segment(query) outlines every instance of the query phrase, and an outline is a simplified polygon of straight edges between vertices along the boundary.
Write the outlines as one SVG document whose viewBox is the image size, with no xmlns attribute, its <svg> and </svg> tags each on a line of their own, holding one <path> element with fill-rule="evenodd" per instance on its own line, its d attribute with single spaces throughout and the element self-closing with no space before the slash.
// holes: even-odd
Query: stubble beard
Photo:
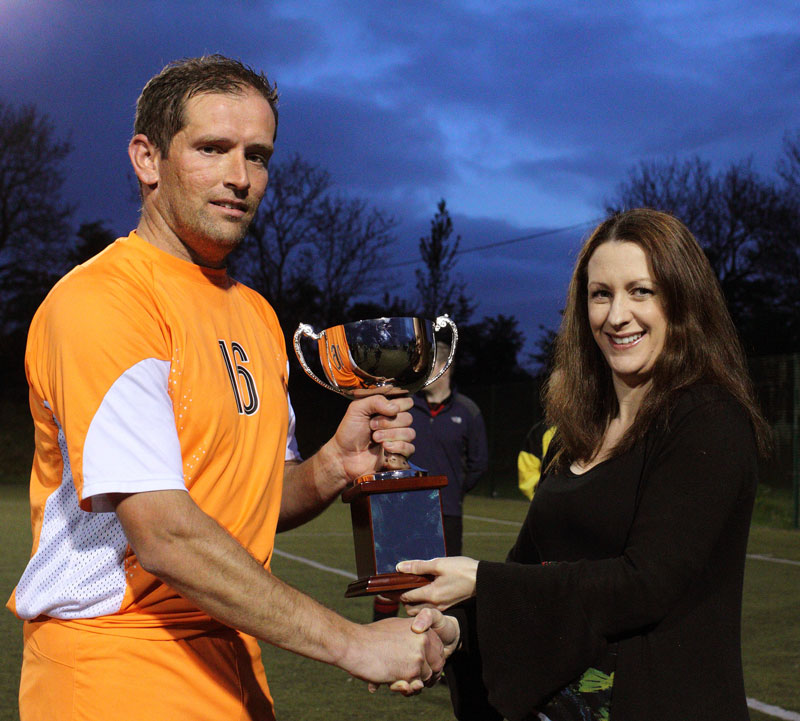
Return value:
<svg viewBox="0 0 800 721">
<path fill-rule="evenodd" d="M 194 231 L 195 238 L 204 245 L 225 250 L 225 257 L 241 245 L 248 233 L 253 217 L 246 219 L 212 219 L 208 213 L 198 213 Z"/>
</svg>

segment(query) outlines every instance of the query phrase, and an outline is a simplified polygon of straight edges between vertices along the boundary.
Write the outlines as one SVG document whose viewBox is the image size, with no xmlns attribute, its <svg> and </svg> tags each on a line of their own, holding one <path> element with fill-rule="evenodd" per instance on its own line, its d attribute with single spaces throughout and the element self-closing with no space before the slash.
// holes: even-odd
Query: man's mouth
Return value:
<svg viewBox="0 0 800 721">
<path fill-rule="evenodd" d="M 230 210 L 238 212 L 243 214 L 247 212 L 247 204 L 242 202 L 234 201 L 221 201 L 211 201 L 211 204 Z"/>
</svg>

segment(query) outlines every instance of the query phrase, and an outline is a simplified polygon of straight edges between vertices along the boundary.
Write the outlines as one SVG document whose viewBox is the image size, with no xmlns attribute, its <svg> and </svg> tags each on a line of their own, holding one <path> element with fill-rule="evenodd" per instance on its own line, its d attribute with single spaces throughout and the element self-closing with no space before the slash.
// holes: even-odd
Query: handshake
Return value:
<svg viewBox="0 0 800 721">
<path fill-rule="evenodd" d="M 388 683 L 391 690 L 407 695 L 419 693 L 425 686 L 432 686 L 440 677 L 445 661 L 459 645 L 461 631 L 455 618 L 442 613 L 446 608 L 474 596 L 478 561 L 465 557 L 436 558 L 429 561 L 405 561 L 398 564 L 397 571 L 435 576 L 432 584 L 404 592 L 399 600 L 404 603 L 410 619 L 392 618 L 356 628 L 373 636 L 360 645 L 359 668 L 354 670 L 343 666 L 354 675 L 369 682 L 369 688 L 373 693 L 381 683 Z"/>
<path fill-rule="evenodd" d="M 409 696 L 418 694 L 425 687 L 433 686 L 440 678 L 446 660 L 458 646 L 460 635 L 459 625 L 452 616 L 446 616 L 436 609 L 424 608 L 411 618 L 392 618 L 378 621 L 362 628 L 374 634 L 369 647 L 382 657 L 382 663 L 372 667 L 369 672 L 363 674 L 351 672 L 356 676 L 368 681 L 369 691 L 374 693 L 383 682 L 389 684 L 390 690 Z"/>
</svg>

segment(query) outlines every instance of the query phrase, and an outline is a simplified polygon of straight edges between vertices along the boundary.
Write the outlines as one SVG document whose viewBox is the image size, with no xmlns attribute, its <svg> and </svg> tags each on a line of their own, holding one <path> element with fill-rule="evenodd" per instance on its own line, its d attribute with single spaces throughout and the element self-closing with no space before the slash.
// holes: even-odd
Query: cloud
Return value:
<svg viewBox="0 0 800 721">
<path fill-rule="evenodd" d="M 136 223 L 125 150 L 131 130 L 135 99 L 145 81 L 171 59 L 211 52 L 227 53 L 265 71 L 280 84 L 281 114 L 277 158 L 294 151 L 330 171 L 340 191 L 365 198 L 396 216 L 408 233 L 403 252 L 413 253 L 439 198 L 446 198 L 465 242 L 513 237 L 533 228 L 565 226 L 600 215 L 604 200 L 638 161 L 697 154 L 719 166 L 752 155 L 759 171 L 773 170 L 785 131 L 797 129 L 796 98 L 800 89 L 800 34 L 793 5 L 781 2 L 749 3 L 709 0 L 532 3 L 527 0 L 357 1 L 321 0 L 261 0 L 87 3 L 76 0 L 6 0 L 0 8 L 7 72 L 0 82 L 0 96 L 16 103 L 36 103 L 74 143 L 65 195 L 81 203 L 77 221 L 106 218 L 120 234 Z M 487 305 L 552 316 L 568 265 L 557 261 L 571 249 L 554 240 L 464 255 L 459 269 Z"/>
</svg>

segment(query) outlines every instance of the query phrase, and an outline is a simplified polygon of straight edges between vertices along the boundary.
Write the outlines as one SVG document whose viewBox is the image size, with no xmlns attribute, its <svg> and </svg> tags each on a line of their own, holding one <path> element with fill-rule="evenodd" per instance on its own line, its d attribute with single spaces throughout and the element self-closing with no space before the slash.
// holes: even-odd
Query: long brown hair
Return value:
<svg viewBox="0 0 800 721">
<path fill-rule="evenodd" d="M 595 250 L 605 242 L 633 242 L 643 249 L 648 259 L 667 321 L 667 330 L 664 347 L 654 365 L 651 382 L 633 423 L 610 454 L 617 455 L 627 450 L 646 433 L 656 419 L 667 412 L 680 391 L 698 382 L 714 383 L 728 390 L 749 413 L 760 453 L 766 453 L 769 446 L 769 427 L 757 407 L 746 367 L 745 357 L 717 279 L 706 256 L 686 226 L 671 214 L 643 208 L 622 212 L 609 217 L 594 230 L 580 252 L 569 287 L 566 309 L 556 341 L 553 371 L 544 390 L 544 404 L 548 423 L 557 427 L 559 441 L 554 463 L 559 466 L 568 461 L 591 459 L 599 449 L 609 423 L 620 412 L 610 369 L 594 339 L 588 320 L 588 262 Z"/>
</svg>

